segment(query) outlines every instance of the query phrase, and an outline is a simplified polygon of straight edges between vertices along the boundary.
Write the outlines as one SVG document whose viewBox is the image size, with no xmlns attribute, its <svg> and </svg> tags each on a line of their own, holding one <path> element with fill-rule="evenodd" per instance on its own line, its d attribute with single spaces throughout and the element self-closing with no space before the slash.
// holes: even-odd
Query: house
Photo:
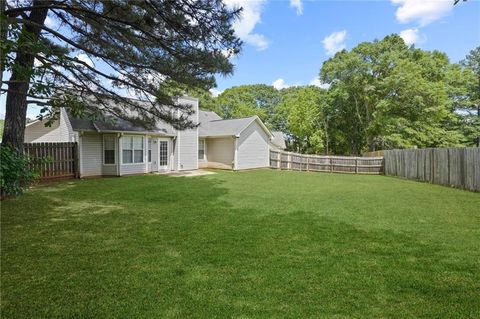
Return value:
<svg viewBox="0 0 480 319">
<path fill-rule="evenodd" d="M 238 170 L 269 167 L 269 149 L 284 149 L 283 136 L 274 135 L 257 116 L 237 119 L 223 119 L 213 111 L 198 110 L 198 99 L 190 97 L 180 97 L 178 103 L 191 105 L 195 112 L 190 119 L 199 125 L 195 129 L 177 130 L 165 122 L 158 121 L 155 129 L 147 131 L 119 118 L 94 121 L 72 117 L 62 108 L 59 118 L 49 127 L 45 127 L 45 121 L 39 120 L 27 124 L 25 134 L 25 143 L 48 142 L 78 142 L 79 156 L 79 169 L 81 177 L 94 176 L 119 176 L 131 174 L 184 170 L 192 170 L 200 168 L 216 168 Z"/>
</svg>

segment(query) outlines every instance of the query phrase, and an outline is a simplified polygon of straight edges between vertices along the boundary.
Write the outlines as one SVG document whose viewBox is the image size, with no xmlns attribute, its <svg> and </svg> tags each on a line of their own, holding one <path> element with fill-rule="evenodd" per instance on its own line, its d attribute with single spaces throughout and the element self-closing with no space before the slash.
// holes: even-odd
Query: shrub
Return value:
<svg viewBox="0 0 480 319">
<path fill-rule="evenodd" d="M 40 175 L 32 168 L 35 161 L 34 159 L 27 155 L 19 153 L 9 146 L 1 145 L 0 148 L 0 193 L 2 197 L 9 195 L 18 195 L 23 193 Z"/>
</svg>

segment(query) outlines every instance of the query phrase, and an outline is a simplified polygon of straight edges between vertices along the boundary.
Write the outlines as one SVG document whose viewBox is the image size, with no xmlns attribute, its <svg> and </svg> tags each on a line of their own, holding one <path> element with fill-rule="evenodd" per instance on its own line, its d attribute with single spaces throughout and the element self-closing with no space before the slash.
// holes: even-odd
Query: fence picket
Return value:
<svg viewBox="0 0 480 319">
<path fill-rule="evenodd" d="M 360 174 L 381 174 L 383 171 L 383 157 L 357 157 L 335 156 L 309 155 L 296 153 L 275 151 L 271 150 L 270 153 L 270 168 L 293 170 L 308 171 L 331 172 L 336 172 Z"/>
<path fill-rule="evenodd" d="M 36 161 L 32 166 L 32 168 L 38 171 L 42 180 L 54 178 L 58 178 L 79 177 L 77 165 L 78 158 L 77 154 L 78 145 L 74 142 L 51 142 L 47 143 L 24 143 L 24 152 L 34 159 L 40 160 L 43 159 L 43 161 Z M 45 162 L 46 157 L 50 161 Z"/>
<path fill-rule="evenodd" d="M 385 167 L 385 175 L 396 176 L 438 184 L 463 188 L 475 191 L 480 191 L 480 148 L 477 147 L 473 148 L 448 148 L 400 150 L 392 150 L 384 151 Z"/>
</svg>

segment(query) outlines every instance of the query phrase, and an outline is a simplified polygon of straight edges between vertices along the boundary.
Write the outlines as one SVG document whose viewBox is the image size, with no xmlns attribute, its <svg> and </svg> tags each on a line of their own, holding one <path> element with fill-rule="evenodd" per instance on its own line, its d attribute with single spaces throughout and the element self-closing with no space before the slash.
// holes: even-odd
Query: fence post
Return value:
<svg viewBox="0 0 480 319">
<path fill-rule="evenodd" d="M 277 154 L 277 169 L 281 169 L 281 157 L 282 153 L 279 151 Z"/>
<path fill-rule="evenodd" d="M 291 154 L 292 153 L 288 152 L 287 159 L 287 169 L 290 169 L 290 171 L 292 167 L 291 162 Z"/>
<path fill-rule="evenodd" d="M 306 171 L 309 171 L 309 155 L 306 155 L 307 162 L 306 163 Z"/>
<path fill-rule="evenodd" d="M 358 157 L 355 157 L 355 174 L 358 174 Z"/>
<path fill-rule="evenodd" d="M 329 167 L 329 172 L 333 172 L 333 165 L 331 156 L 328 157 Z"/>
</svg>

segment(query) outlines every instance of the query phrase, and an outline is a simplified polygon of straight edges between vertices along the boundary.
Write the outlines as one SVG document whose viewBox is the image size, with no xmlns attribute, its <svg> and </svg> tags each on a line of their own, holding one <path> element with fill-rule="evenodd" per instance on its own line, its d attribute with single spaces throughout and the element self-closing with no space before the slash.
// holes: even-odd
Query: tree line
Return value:
<svg viewBox="0 0 480 319">
<path fill-rule="evenodd" d="M 407 45 L 398 35 L 390 35 L 381 40 L 361 43 L 349 51 L 343 50 L 325 62 L 320 71 L 320 80 L 329 88 L 325 89 L 314 86 L 300 86 L 277 90 L 271 86 L 263 84 L 237 86 L 227 89 L 215 98 L 205 91 L 188 92 L 200 98 L 200 107 L 214 111 L 225 118 L 231 118 L 258 115 L 270 129 L 284 132 L 289 150 L 305 153 L 355 155 L 370 151 L 399 148 L 406 148 L 478 146 L 480 133 L 480 47 L 475 48 L 459 63 L 451 63 L 446 54 L 438 51 L 427 51 Z"/>
</svg>

